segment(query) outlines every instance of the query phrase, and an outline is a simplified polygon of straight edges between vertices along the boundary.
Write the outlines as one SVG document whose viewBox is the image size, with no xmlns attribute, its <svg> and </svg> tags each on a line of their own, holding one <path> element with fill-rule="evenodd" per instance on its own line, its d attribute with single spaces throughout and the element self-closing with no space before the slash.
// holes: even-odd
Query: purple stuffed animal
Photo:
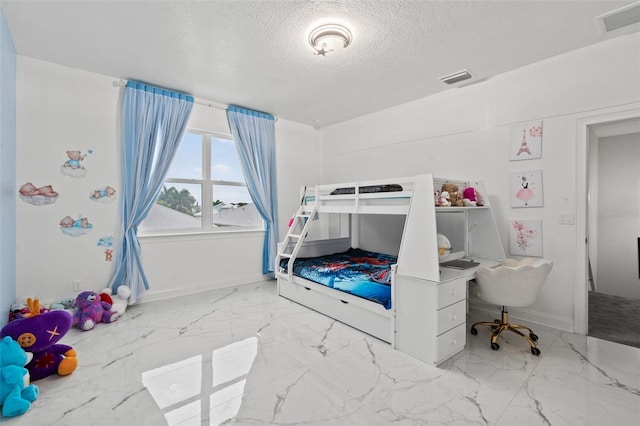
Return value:
<svg viewBox="0 0 640 426">
<path fill-rule="evenodd" d="M 27 303 L 33 316 L 17 319 L 8 323 L 0 331 L 0 337 L 10 337 L 17 342 L 24 350 L 33 354 L 33 359 L 26 366 L 33 381 L 55 374 L 63 376 L 71 374 L 78 366 L 77 353 L 72 347 L 64 344 L 57 343 L 69 330 L 72 325 L 72 315 L 64 310 L 58 310 L 40 313 L 39 304 L 37 300 L 28 299 Z"/>
<path fill-rule="evenodd" d="M 109 323 L 116 321 L 120 315 L 116 312 L 111 311 L 111 304 L 101 301 L 99 294 L 92 291 L 86 291 L 79 293 L 75 300 L 74 305 L 77 309 L 73 317 L 73 325 L 84 331 L 90 330 L 94 328 L 96 324 L 100 322 Z"/>
</svg>

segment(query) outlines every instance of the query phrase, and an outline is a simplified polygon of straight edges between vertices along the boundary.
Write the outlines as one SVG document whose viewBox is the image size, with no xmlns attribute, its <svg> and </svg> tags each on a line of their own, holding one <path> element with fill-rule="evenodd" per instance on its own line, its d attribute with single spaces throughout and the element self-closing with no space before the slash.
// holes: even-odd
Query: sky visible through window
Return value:
<svg viewBox="0 0 640 426">
<path fill-rule="evenodd" d="M 202 135 L 195 133 L 185 132 L 181 143 L 166 178 L 193 179 L 203 179 L 202 156 Z M 245 182 L 234 141 L 229 139 L 214 137 L 211 140 L 211 179 L 215 181 L 238 182 Z M 213 185 L 213 200 L 222 200 L 225 204 L 234 203 L 252 203 L 251 199 L 245 186 Z M 202 196 L 199 185 L 177 183 L 173 182 L 166 185 L 175 186 L 178 190 L 187 189 L 197 201 L 198 205 L 202 206 Z"/>
</svg>

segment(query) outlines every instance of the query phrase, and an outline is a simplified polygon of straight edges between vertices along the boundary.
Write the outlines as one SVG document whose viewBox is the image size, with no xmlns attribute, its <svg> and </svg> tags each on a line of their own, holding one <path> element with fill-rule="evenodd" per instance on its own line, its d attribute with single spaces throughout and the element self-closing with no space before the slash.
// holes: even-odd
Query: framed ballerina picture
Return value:
<svg viewBox="0 0 640 426">
<path fill-rule="evenodd" d="M 511 220 L 509 232 L 509 249 L 510 255 L 519 256 L 525 256 L 542 257 L 542 220 Z"/>
<path fill-rule="evenodd" d="M 515 161 L 541 158 L 542 140 L 542 121 L 532 122 L 511 126 L 509 130 L 509 157 L 510 161 Z"/>
<path fill-rule="evenodd" d="M 520 207 L 543 207 L 543 192 L 542 169 L 534 170 L 515 172 L 511 173 L 510 178 L 510 205 L 515 208 Z"/>
</svg>

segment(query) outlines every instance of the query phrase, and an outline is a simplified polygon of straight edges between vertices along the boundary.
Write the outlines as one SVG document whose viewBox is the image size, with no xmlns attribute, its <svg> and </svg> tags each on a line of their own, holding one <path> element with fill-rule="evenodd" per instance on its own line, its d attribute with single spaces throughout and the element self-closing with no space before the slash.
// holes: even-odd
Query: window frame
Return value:
<svg viewBox="0 0 640 426">
<path fill-rule="evenodd" d="M 258 218 L 261 224 L 257 226 L 231 226 L 217 227 L 213 226 L 213 201 L 214 197 L 213 186 L 224 186 L 247 187 L 246 180 L 242 182 L 236 181 L 213 180 L 211 175 L 213 159 L 211 149 L 213 138 L 227 139 L 236 144 L 231 134 L 187 127 L 181 139 L 188 133 L 200 135 L 202 168 L 202 179 L 178 178 L 165 178 L 162 185 L 169 187 L 170 183 L 181 184 L 192 184 L 201 186 L 201 226 L 197 228 L 171 228 L 159 230 L 152 230 L 140 231 L 141 237 L 154 236 L 187 235 L 233 233 L 256 232 L 264 232 L 264 222 L 258 212 Z"/>
</svg>

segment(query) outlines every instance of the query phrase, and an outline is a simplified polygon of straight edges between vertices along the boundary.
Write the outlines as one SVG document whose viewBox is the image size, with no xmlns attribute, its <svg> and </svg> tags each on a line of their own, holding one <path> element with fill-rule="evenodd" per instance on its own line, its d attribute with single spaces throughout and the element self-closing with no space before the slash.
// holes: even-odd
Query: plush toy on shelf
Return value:
<svg viewBox="0 0 640 426">
<path fill-rule="evenodd" d="M 5 325 L 0 332 L 0 337 L 10 337 L 17 342 L 25 351 L 33 353 L 33 359 L 26 366 L 31 376 L 31 380 L 35 381 L 53 374 L 57 374 L 63 376 L 71 374 L 78 367 L 77 352 L 70 346 L 58 343 L 71 328 L 72 317 L 69 312 L 62 310 L 57 310 L 41 313 L 38 300 L 29 298 L 27 302 L 32 315 L 28 317 L 17 319 Z"/>
<path fill-rule="evenodd" d="M 111 304 L 102 301 L 98 293 L 91 291 L 84 291 L 77 295 L 75 302 L 76 311 L 73 317 L 73 325 L 84 331 L 92 330 L 98 322 L 107 323 L 115 322 L 119 317 L 119 313 L 111 310 Z"/>
<path fill-rule="evenodd" d="M 463 192 L 463 201 L 465 206 L 472 207 L 479 206 L 484 206 L 484 201 L 478 191 L 473 187 L 467 187 Z"/>
<path fill-rule="evenodd" d="M 440 194 L 440 198 L 438 206 L 443 207 L 447 207 L 451 205 L 449 192 L 445 191 L 442 191 Z"/>
<path fill-rule="evenodd" d="M 39 389 L 36 385 L 30 384 L 29 371 L 23 367 L 31 361 L 32 354 L 27 354 L 15 340 L 8 336 L 0 340 L 0 406 L 3 417 L 11 417 L 23 414 L 30 409 L 31 403 L 35 401 L 39 395 Z"/>
<path fill-rule="evenodd" d="M 449 195 L 449 199 L 450 205 L 456 207 L 460 207 L 464 206 L 462 199 L 462 195 L 459 191 L 458 185 L 454 183 L 447 182 L 442 185 L 442 193 L 447 192 Z"/>
</svg>

